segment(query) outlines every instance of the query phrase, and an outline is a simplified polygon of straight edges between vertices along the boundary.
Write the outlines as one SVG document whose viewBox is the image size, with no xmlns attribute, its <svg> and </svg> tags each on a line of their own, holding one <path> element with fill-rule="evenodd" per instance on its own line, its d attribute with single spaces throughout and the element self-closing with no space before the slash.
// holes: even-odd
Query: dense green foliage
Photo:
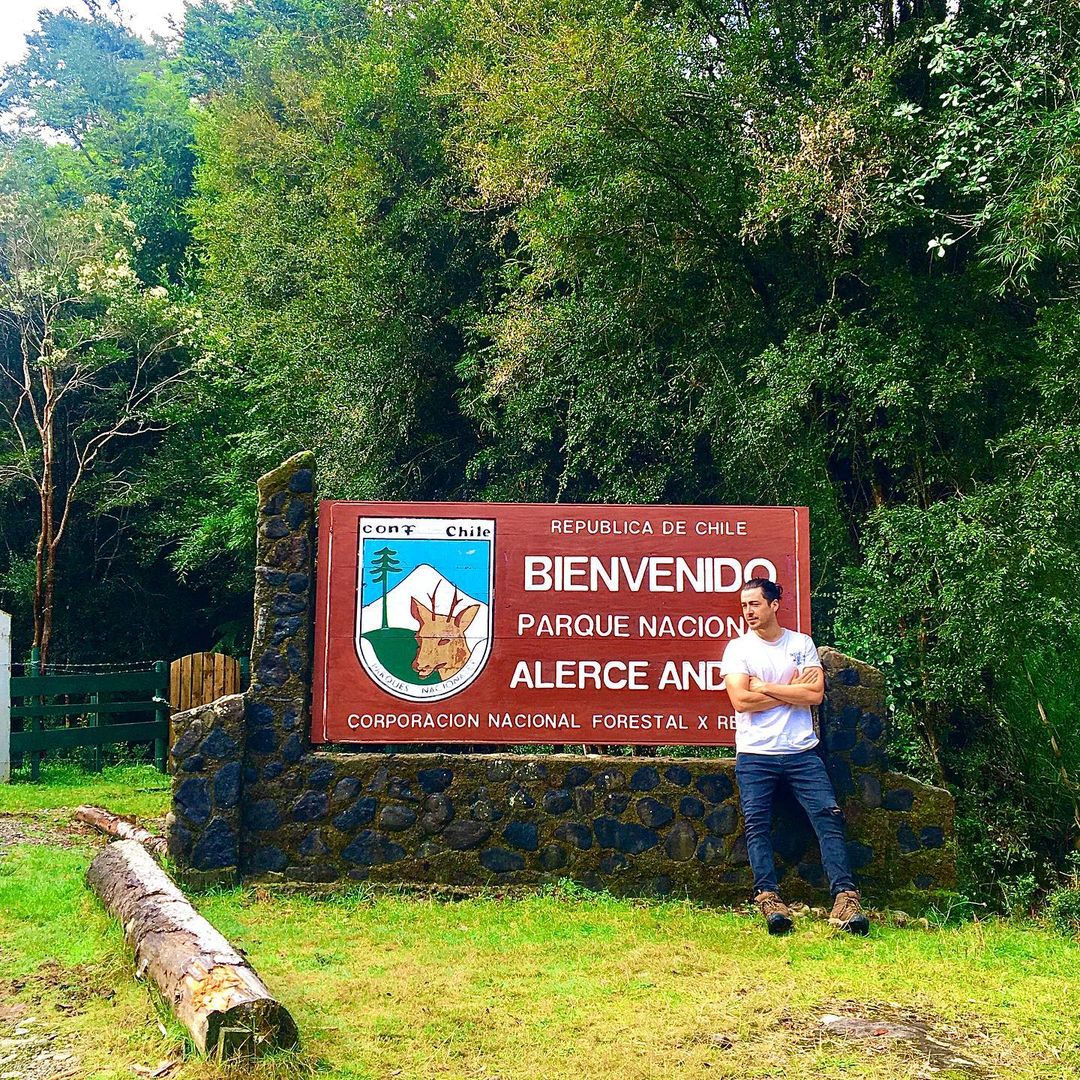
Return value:
<svg viewBox="0 0 1080 1080">
<path fill-rule="evenodd" d="M 1080 157 L 1080 9 L 1043 0 L 963 0 L 951 16 L 939 0 L 647 3 L 618 0 L 420 0 L 390 7 L 347 0 L 206 0 L 188 9 L 184 35 L 169 56 L 101 18 L 45 16 L 27 59 L 0 83 L 0 106 L 19 111 L 6 154 L 30 188 L 63 206 L 110 199 L 139 233 L 132 264 L 142 281 L 199 310 L 193 374 L 159 412 L 160 425 L 107 463 L 119 483 L 91 485 L 78 502 L 84 539 L 110 521 L 108 558 L 86 538 L 59 569 L 61 654 L 87 660 L 131 645 L 129 609 L 86 636 L 77 612 L 110 604 L 119 580 L 173 597 L 179 626 L 141 627 L 140 652 L 244 640 L 256 475 L 301 447 L 319 454 L 321 493 L 331 497 L 807 504 L 812 510 L 816 635 L 885 668 L 890 682 L 897 750 L 913 769 L 958 790 L 969 880 L 1011 905 L 1048 881 L 1080 838 L 1080 731 L 1073 710 L 1080 625 L 1069 583 L 1080 569 Z M 6 596 L 25 607 L 30 546 L 24 490 L 5 491 Z"/>
</svg>

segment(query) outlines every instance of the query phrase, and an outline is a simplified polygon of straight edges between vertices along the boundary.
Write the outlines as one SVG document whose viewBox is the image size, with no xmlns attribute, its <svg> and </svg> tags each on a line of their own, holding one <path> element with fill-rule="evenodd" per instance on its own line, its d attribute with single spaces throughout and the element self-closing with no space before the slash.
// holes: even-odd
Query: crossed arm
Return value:
<svg viewBox="0 0 1080 1080">
<path fill-rule="evenodd" d="M 810 706 L 821 704 L 824 694 L 824 677 L 822 667 L 809 667 L 797 673 L 790 683 L 784 684 L 769 683 L 743 673 L 731 673 L 726 676 L 725 685 L 732 703 L 737 711 L 745 713 L 755 713 L 774 708 L 783 703 Z"/>
</svg>

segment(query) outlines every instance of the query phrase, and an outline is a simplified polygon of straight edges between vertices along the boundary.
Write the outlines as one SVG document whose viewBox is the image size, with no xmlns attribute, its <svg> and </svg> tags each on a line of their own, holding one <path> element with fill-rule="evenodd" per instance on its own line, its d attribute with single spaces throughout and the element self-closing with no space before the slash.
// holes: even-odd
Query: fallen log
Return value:
<svg viewBox="0 0 1080 1080">
<path fill-rule="evenodd" d="M 287 1010 L 273 998 L 258 976 L 222 935 L 192 907 L 186 897 L 137 841 L 122 839 L 107 846 L 96 856 L 87 873 L 87 882 L 111 913 L 121 921 L 127 942 L 134 949 L 137 978 L 150 977 L 186 1027 L 199 1050 L 221 1059 L 258 1056 L 277 1048 L 294 1048 L 298 1043 L 297 1027 Z"/>
<path fill-rule="evenodd" d="M 165 854 L 167 850 L 167 842 L 164 837 L 150 832 L 102 808 L 84 805 L 77 808 L 74 814 L 76 820 L 90 825 L 103 833 L 123 839 L 129 839 L 139 842 L 156 857 Z"/>
</svg>

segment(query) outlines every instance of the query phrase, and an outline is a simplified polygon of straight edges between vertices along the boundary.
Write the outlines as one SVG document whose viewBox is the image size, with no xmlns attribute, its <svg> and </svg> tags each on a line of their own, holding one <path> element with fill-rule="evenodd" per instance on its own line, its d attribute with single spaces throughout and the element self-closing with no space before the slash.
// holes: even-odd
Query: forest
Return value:
<svg viewBox="0 0 1080 1080">
<path fill-rule="evenodd" d="M 39 645 L 46 667 L 167 658 L 200 647 L 242 653 L 250 642 L 256 477 L 302 448 L 317 453 L 321 498 L 808 505 L 812 524 L 815 638 L 881 667 L 889 683 L 894 752 L 908 770 L 956 792 L 965 882 L 1003 908 L 1020 908 L 1080 863 L 1080 619 L 1076 611 L 1080 532 L 1080 6 L 1045 0 L 514 0 L 197 0 L 172 38 L 142 41 L 110 6 L 86 1 L 83 11 L 43 12 L 24 60 L 0 74 L 0 605 L 13 613 L 17 655 Z"/>
</svg>

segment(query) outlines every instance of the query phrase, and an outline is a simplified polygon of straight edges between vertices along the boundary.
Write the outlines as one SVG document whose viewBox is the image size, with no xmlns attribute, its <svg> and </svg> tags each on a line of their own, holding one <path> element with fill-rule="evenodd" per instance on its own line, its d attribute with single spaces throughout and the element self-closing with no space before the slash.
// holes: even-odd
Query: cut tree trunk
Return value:
<svg viewBox="0 0 1080 1080">
<path fill-rule="evenodd" d="M 137 825 L 102 808 L 84 805 L 77 808 L 74 814 L 76 820 L 90 825 L 103 833 L 122 839 L 128 839 L 141 843 L 156 859 L 167 852 L 167 842 L 164 837 L 150 832 Z"/>
<path fill-rule="evenodd" d="M 224 937 L 194 909 L 184 895 L 140 844 L 131 839 L 111 843 L 95 858 L 87 873 L 87 882 L 108 909 L 123 925 L 126 940 L 135 951 L 136 977 L 150 977 L 191 1034 L 198 1049 L 220 1059 L 260 1056 L 273 1049 L 295 1047 L 298 1043 L 297 1027 L 287 1010 L 272 998 L 262 981 Z"/>
</svg>

